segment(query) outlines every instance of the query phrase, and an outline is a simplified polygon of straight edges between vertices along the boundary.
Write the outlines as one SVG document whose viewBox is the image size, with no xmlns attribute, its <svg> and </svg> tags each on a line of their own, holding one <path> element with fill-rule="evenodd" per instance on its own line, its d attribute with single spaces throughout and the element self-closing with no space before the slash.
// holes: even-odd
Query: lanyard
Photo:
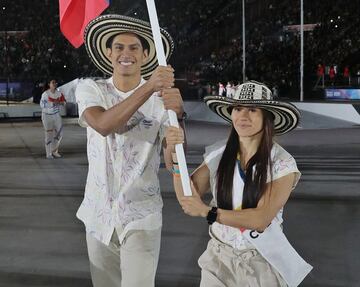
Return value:
<svg viewBox="0 0 360 287">
<path fill-rule="evenodd" d="M 244 182 L 245 184 L 245 180 L 246 176 L 244 172 L 241 167 L 240 160 L 237 160 L 238 169 L 239 169 L 240 176 Z"/>
</svg>

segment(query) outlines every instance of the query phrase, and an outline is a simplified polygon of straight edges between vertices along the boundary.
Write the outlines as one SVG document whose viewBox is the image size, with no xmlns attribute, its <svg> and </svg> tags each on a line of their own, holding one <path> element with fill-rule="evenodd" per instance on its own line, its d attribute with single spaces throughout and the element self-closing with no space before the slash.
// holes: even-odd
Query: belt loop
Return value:
<svg viewBox="0 0 360 287">
<path fill-rule="evenodd" d="M 216 252 L 219 253 L 220 253 L 221 249 L 221 245 L 218 243 L 216 243 Z"/>
<path fill-rule="evenodd" d="M 216 240 L 216 239 L 212 237 L 210 241 L 216 253 L 220 253 L 222 245 L 221 243 Z"/>
</svg>

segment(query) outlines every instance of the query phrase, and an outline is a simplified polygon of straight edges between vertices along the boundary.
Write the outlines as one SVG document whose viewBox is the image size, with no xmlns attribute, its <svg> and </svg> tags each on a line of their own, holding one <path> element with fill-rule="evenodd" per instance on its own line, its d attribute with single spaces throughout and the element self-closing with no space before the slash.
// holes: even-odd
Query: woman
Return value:
<svg viewBox="0 0 360 287">
<path fill-rule="evenodd" d="M 192 216 L 205 217 L 210 225 L 209 231 L 211 238 L 206 250 L 199 259 L 199 264 L 202 270 L 201 287 L 222 286 L 297 286 L 312 269 L 293 249 L 282 232 L 281 224 L 283 208 L 300 177 L 294 158 L 272 139 L 275 134 L 283 134 L 295 128 L 299 120 L 300 113 L 293 105 L 273 100 L 271 90 L 262 83 L 251 81 L 238 86 L 234 98 L 208 96 L 204 100 L 211 110 L 232 124 L 231 132 L 227 142 L 223 141 L 206 148 L 203 162 L 191 175 L 192 197 L 183 196 L 179 170 L 176 155 L 173 153 L 173 181 L 177 197 L 185 213 Z M 183 141 L 183 134 L 181 130 L 171 127 L 166 134 L 167 144 L 172 146 Z M 204 194 L 211 190 L 214 199 L 209 206 L 201 200 Z"/>
<path fill-rule="evenodd" d="M 49 88 L 43 92 L 40 102 L 40 106 L 42 110 L 42 120 L 45 132 L 45 143 L 46 157 L 47 159 L 60 158 L 61 156 L 58 151 L 59 145 L 62 138 L 63 132 L 63 128 L 62 121 L 60 113 L 60 105 L 64 105 L 66 101 L 62 93 L 57 90 L 57 84 L 56 80 L 52 79 L 48 83 Z"/>
</svg>

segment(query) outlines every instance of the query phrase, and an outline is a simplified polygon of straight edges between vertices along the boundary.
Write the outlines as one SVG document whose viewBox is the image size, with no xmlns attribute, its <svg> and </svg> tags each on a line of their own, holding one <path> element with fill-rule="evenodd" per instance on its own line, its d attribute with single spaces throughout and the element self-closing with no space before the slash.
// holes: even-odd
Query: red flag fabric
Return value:
<svg viewBox="0 0 360 287">
<path fill-rule="evenodd" d="M 84 30 L 87 24 L 92 20 L 101 14 L 109 5 L 109 0 L 59 0 L 60 28 L 63 34 L 69 41 L 73 46 L 77 48 L 81 46 L 84 42 L 83 38 Z"/>
</svg>

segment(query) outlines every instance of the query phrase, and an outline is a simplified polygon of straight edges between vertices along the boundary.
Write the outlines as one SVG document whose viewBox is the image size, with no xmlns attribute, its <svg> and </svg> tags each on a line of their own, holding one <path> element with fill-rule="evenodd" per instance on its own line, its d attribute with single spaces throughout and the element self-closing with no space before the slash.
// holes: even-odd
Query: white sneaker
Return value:
<svg viewBox="0 0 360 287">
<path fill-rule="evenodd" d="M 53 155 L 49 154 L 51 155 L 47 155 L 46 158 L 49 159 L 54 159 Z"/>
<path fill-rule="evenodd" d="M 61 158 L 62 156 L 57 152 L 59 151 L 56 151 L 52 153 L 52 156 L 55 158 Z"/>
</svg>

